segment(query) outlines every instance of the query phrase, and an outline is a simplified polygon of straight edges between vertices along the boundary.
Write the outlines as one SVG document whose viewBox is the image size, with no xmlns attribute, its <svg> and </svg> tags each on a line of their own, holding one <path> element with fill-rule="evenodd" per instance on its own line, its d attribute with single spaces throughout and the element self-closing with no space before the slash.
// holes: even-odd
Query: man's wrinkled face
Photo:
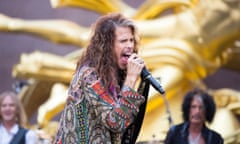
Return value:
<svg viewBox="0 0 240 144">
<path fill-rule="evenodd" d="M 123 70 L 127 68 L 127 63 L 128 59 L 132 54 L 134 50 L 135 45 L 134 40 L 134 36 L 131 29 L 128 27 L 117 27 L 115 31 L 114 49 L 114 51 L 117 57 L 117 63 L 119 68 Z"/>
<path fill-rule="evenodd" d="M 190 106 L 190 110 L 189 119 L 190 123 L 199 124 L 204 123 L 205 119 L 205 107 L 204 107 L 202 99 L 198 96 L 194 96 L 194 97 L 192 101 Z"/>
</svg>

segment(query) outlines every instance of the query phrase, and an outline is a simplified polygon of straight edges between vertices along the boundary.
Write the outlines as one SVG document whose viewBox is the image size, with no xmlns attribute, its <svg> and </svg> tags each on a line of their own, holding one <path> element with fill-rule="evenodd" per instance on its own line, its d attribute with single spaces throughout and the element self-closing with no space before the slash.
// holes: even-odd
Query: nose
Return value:
<svg viewBox="0 0 240 144">
<path fill-rule="evenodd" d="M 196 111 L 197 113 L 201 113 L 203 110 L 203 108 L 201 107 L 196 107 Z"/>
<path fill-rule="evenodd" d="M 198 113 L 201 111 L 199 107 L 197 107 L 196 110 L 197 114 Z"/>
<path fill-rule="evenodd" d="M 133 49 L 134 45 L 134 41 L 131 41 L 131 40 L 127 42 L 127 46 L 129 49 Z"/>
</svg>

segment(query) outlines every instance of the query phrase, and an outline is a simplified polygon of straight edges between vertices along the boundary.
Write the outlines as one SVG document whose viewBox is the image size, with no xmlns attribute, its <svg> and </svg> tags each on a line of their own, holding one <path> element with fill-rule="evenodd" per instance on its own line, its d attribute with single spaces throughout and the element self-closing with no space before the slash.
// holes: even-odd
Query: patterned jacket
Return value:
<svg viewBox="0 0 240 144">
<path fill-rule="evenodd" d="M 145 98 L 134 90 L 129 87 L 123 86 L 120 93 L 115 96 L 110 92 L 105 90 L 104 86 L 101 80 L 97 74 L 94 68 L 83 66 L 75 73 L 69 87 L 68 94 L 68 98 L 63 112 L 61 116 L 59 127 L 54 144 L 121 144 L 121 138 L 125 130 L 133 121 L 137 114 L 139 110 L 140 105 L 145 101 Z"/>
</svg>

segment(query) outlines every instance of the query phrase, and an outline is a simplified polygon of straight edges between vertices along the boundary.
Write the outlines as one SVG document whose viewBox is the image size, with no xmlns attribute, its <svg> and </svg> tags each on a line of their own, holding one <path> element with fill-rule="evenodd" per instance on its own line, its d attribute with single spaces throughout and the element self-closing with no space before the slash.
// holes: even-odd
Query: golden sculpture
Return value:
<svg viewBox="0 0 240 144">
<path fill-rule="evenodd" d="M 240 61 L 240 57 L 235 55 L 239 55 L 240 48 L 239 44 L 240 34 L 240 1 L 236 0 L 207 0 L 203 1 L 193 0 L 149 0 L 142 4 L 139 9 L 132 8 L 120 0 L 102 0 L 84 1 L 74 0 L 51 0 L 51 3 L 54 8 L 68 6 L 73 6 L 94 11 L 101 14 L 118 11 L 131 18 L 133 18 L 138 27 L 142 38 L 142 42 L 140 46 L 140 53 L 144 59 L 153 76 L 161 78 L 161 82 L 166 92 L 166 97 L 170 105 L 170 110 L 175 124 L 181 122 L 181 116 L 180 105 L 184 94 L 193 87 L 200 87 L 205 88 L 202 79 L 213 73 L 221 67 L 223 67 L 240 72 L 239 64 L 235 64 Z M 35 52 L 31 54 L 22 54 L 20 63 L 15 66 L 13 70 L 13 76 L 16 78 L 24 78 L 29 80 L 30 85 L 23 88 L 20 95 L 25 106 L 28 110 L 28 116 L 32 115 L 35 109 L 39 107 L 38 123 L 41 127 L 46 128 L 54 116 L 61 112 L 65 102 L 64 95 L 69 82 L 74 71 L 76 60 L 86 45 L 89 37 L 91 28 L 83 27 L 71 22 L 63 20 L 24 20 L 0 14 L 0 31 L 7 32 L 21 32 L 30 34 L 44 38 L 53 42 L 77 45 L 79 49 L 63 57 L 39 52 Z M 150 96 L 145 117 L 138 141 L 163 140 L 169 127 L 168 115 L 165 113 L 166 109 L 162 96 L 152 88 L 150 90 Z M 232 114 L 239 115 L 239 93 L 234 93 L 236 101 L 229 100 L 224 92 L 220 91 L 211 91 L 216 99 L 219 108 L 216 115 Z M 230 128 L 217 129 L 215 125 L 217 121 L 211 125 L 213 128 L 218 130 L 223 136 L 227 143 L 235 143 L 240 142 L 239 138 L 240 134 L 239 122 L 233 117 L 227 120 L 234 126 Z M 29 101 L 34 100 L 40 102 L 35 105 L 30 105 Z M 227 99 L 221 100 L 221 99 L 218 92 Z M 223 107 L 223 102 L 230 106 L 227 108 Z M 226 129 L 230 130 L 226 133 Z"/>
</svg>

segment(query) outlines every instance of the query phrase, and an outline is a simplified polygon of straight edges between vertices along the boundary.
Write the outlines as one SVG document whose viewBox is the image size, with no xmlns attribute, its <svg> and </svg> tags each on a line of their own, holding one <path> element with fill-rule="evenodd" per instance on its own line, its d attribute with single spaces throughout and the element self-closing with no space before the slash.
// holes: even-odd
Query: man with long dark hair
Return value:
<svg viewBox="0 0 240 144">
<path fill-rule="evenodd" d="M 79 143 L 94 144 L 115 144 L 120 143 L 128 137 L 125 133 L 128 127 L 132 125 L 138 114 L 141 106 L 145 101 L 146 98 L 139 92 L 135 90 L 137 81 L 145 64 L 144 63 L 137 53 L 138 51 L 137 46 L 139 37 L 137 37 L 136 28 L 131 20 L 127 19 L 117 12 L 100 17 L 97 21 L 95 25 L 93 34 L 87 47 L 85 52 L 79 60 L 77 66 L 75 73 L 69 87 L 67 102 L 61 117 L 58 131 L 56 136 L 55 143 L 60 144 L 75 144 Z"/>
<path fill-rule="evenodd" d="M 205 125 L 205 121 L 209 122 L 210 123 L 213 119 L 215 114 L 216 108 L 215 101 L 214 103 L 213 97 L 203 90 L 197 89 L 195 89 L 186 94 L 184 98 L 182 105 L 182 109 L 184 122 L 175 126 L 172 126 L 168 132 L 168 133 L 166 137 L 165 144 L 223 144 L 223 139 L 220 134 L 217 133 L 217 132 L 210 129 Z"/>
</svg>

